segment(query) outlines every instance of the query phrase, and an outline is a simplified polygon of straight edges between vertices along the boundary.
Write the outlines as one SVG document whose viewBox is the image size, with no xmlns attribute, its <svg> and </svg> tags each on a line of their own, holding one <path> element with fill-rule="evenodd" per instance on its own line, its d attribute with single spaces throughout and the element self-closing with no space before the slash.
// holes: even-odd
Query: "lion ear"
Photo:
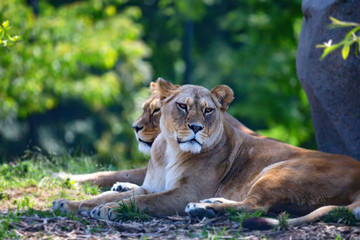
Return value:
<svg viewBox="0 0 360 240">
<path fill-rule="evenodd" d="M 158 86 L 156 82 L 151 82 L 150 85 L 150 90 L 152 94 L 153 92 L 153 94 L 158 92 Z"/>
<path fill-rule="evenodd" d="M 173 94 L 175 90 L 176 90 L 180 87 L 179 85 L 175 85 L 172 83 L 161 78 L 158 78 L 156 82 L 151 84 L 150 89 L 154 88 L 153 89 L 155 90 L 151 90 L 153 94 L 154 93 L 156 92 L 160 93 L 160 99 L 162 100 Z"/>
<path fill-rule="evenodd" d="M 225 85 L 219 85 L 215 87 L 210 91 L 215 95 L 220 104 L 220 107 L 222 111 L 226 111 L 228 108 L 229 104 L 233 101 L 234 97 L 234 94 L 231 88 Z"/>
</svg>

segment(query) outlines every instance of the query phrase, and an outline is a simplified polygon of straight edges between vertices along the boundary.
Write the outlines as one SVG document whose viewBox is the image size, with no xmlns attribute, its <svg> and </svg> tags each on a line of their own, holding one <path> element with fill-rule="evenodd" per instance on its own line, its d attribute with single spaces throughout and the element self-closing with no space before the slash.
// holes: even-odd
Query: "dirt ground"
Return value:
<svg viewBox="0 0 360 240">
<path fill-rule="evenodd" d="M 232 221 L 227 217 L 218 217 L 210 220 L 206 218 L 200 222 L 194 220 L 189 217 L 172 216 L 165 218 L 153 218 L 149 221 L 143 222 L 113 222 L 96 220 L 91 218 L 78 215 L 62 217 L 56 215 L 49 211 L 53 200 L 64 197 L 72 199 L 82 199 L 92 196 L 81 194 L 81 188 L 69 189 L 65 189 L 58 186 L 51 187 L 51 184 L 38 184 L 41 186 L 30 186 L 22 188 L 10 189 L 2 190 L 3 198 L 0 202 L 0 220 L 8 218 L 9 222 L 8 230 L 10 230 L 13 238 L 18 239 L 131 239 L 327 239 L 355 239 L 360 240 L 360 222 L 355 226 L 348 226 L 340 224 L 330 224 L 321 222 L 295 227 L 291 227 L 285 230 L 251 231 L 240 227 L 240 222 Z M 36 210 L 31 213 L 22 214 L 9 218 L 9 210 L 24 212 L 29 208 Z M 7 239 L 7 237 L 1 236 L 2 231 L 0 223 L 0 239 Z M 67 195 L 62 197 L 62 192 Z M 28 202 L 23 200 L 28 198 Z"/>
<path fill-rule="evenodd" d="M 182 217 L 176 216 L 165 218 L 155 218 L 146 222 L 116 222 L 101 221 L 84 217 L 80 217 L 76 220 L 65 217 L 39 217 L 35 215 L 31 217 L 20 217 L 19 223 L 11 223 L 11 226 L 19 238 L 32 239 L 191 239 L 294 239 L 360 239 L 360 226 L 349 226 L 338 224 L 326 224 L 322 222 L 315 223 L 298 227 L 294 227 L 284 230 L 250 231 L 243 228 L 239 230 L 239 223 L 231 221 L 225 217 L 219 217 L 214 219 L 195 222 L 188 217 Z"/>
</svg>

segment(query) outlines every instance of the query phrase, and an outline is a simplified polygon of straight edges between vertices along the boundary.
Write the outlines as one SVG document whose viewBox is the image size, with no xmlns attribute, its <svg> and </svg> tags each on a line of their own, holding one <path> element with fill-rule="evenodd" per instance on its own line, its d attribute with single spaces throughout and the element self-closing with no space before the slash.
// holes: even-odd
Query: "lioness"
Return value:
<svg viewBox="0 0 360 240">
<path fill-rule="evenodd" d="M 160 95 L 158 89 L 159 80 L 168 85 L 168 88 L 175 90 L 179 87 L 179 85 L 175 85 L 161 78 L 160 78 L 155 82 L 151 82 L 150 87 L 151 96 L 146 100 L 142 106 L 143 112 L 141 116 L 133 123 L 132 127 L 134 130 L 140 151 L 146 154 L 149 154 L 153 143 L 160 132 L 159 122 L 160 122 L 161 111 Z M 111 187 L 111 190 L 121 192 L 135 189 L 137 185 L 141 185 L 144 180 L 147 167 L 129 170 L 115 171 L 105 171 L 88 174 L 80 174 L 76 175 L 64 174 L 54 174 L 55 177 L 65 180 L 67 177 L 79 183 L 85 183 L 85 182 L 102 187 Z M 264 137 L 251 130 L 229 114 L 224 112 L 225 120 L 227 121 L 233 126 L 246 134 L 249 134 L 253 136 Z"/>
<path fill-rule="evenodd" d="M 333 207 L 317 208 L 328 205 L 344 205 L 357 216 L 360 215 L 360 163 L 349 157 L 302 149 L 271 139 L 261 138 L 243 133 L 224 120 L 224 113 L 233 99 L 233 91 L 228 87 L 223 85 L 215 87 L 210 91 L 202 87 L 191 85 L 185 85 L 175 90 L 170 88 L 163 82 L 159 80 L 159 92 L 162 102 L 160 124 L 161 132 L 153 144 L 151 157 L 143 185 L 135 190 L 123 193 L 112 192 L 87 201 L 77 202 L 58 200 L 54 202 L 53 209 L 59 209 L 66 212 L 89 212 L 96 217 L 113 220 L 115 216 L 114 210 L 118 205 L 117 201 L 122 200 L 126 204 L 130 204 L 130 196 L 139 209 L 159 216 L 185 213 L 184 209 L 193 216 L 212 215 L 229 207 L 240 210 L 269 209 L 280 207 L 286 210 L 298 210 L 299 215 L 315 210 L 311 215 L 288 222 L 293 225 L 316 218 Z M 201 203 L 187 203 L 197 202 L 205 198 L 211 198 Z"/>
</svg>

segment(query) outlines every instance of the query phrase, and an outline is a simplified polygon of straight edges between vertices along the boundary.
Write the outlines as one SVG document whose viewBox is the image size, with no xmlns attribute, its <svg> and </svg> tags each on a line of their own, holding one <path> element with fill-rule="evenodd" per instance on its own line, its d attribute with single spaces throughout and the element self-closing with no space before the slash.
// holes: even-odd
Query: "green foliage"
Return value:
<svg viewBox="0 0 360 240">
<path fill-rule="evenodd" d="M 27 118 L 34 114 L 49 111 L 71 100 L 76 100 L 86 106 L 94 115 L 98 114 L 105 128 L 98 138 L 93 140 L 93 146 L 100 155 L 104 157 L 116 156 L 126 158 L 125 149 L 131 149 L 135 144 L 128 141 L 118 141 L 121 136 L 133 134 L 129 124 L 133 119 L 129 119 L 134 109 L 135 99 L 137 95 L 132 93 L 141 89 L 144 82 L 149 80 L 149 65 L 142 59 L 149 54 L 149 50 L 141 39 L 142 31 L 141 26 L 136 22 L 141 16 L 141 12 L 138 7 L 124 6 L 123 1 L 107 0 L 78 1 L 71 4 L 64 4 L 58 7 L 52 6 L 49 1 L 39 1 L 39 15 L 35 17 L 30 7 L 24 0 L 0 1 L 0 19 L 7 18 L 11 19 L 15 32 L 23 32 L 23 41 L 17 43 L 17 47 L 3 54 L 0 60 L 0 121 L 10 121 L 14 116 L 22 119 Z M 118 114 L 107 110 L 114 106 L 118 108 Z M 71 141 L 73 133 L 69 132 L 70 136 L 67 141 Z"/>
<path fill-rule="evenodd" d="M 7 197 L 4 192 L 0 191 L 0 200 L 6 200 L 7 198 Z"/>
<path fill-rule="evenodd" d="M 347 209 L 343 207 L 338 207 L 340 208 L 336 208 L 331 211 L 322 219 L 324 222 L 339 223 L 347 225 L 356 225 L 357 221 L 352 213 Z"/>
<path fill-rule="evenodd" d="M 201 238 L 206 239 L 204 238 L 208 238 L 208 236 L 207 225 L 205 224 L 202 229 L 201 234 Z"/>
<path fill-rule="evenodd" d="M 147 221 L 151 219 L 146 213 L 142 213 L 137 207 L 136 209 L 135 201 L 131 199 L 130 200 L 130 206 L 129 206 L 123 202 L 119 202 L 119 206 L 115 211 L 116 216 L 115 221 Z"/>
<path fill-rule="evenodd" d="M 47 218 L 57 216 L 61 215 L 60 214 L 59 210 L 54 212 L 49 210 L 45 211 L 37 210 L 33 208 L 29 208 L 24 212 L 21 214 L 24 216 L 37 216 L 41 218 Z"/>
<path fill-rule="evenodd" d="M 16 207 L 17 211 L 22 210 L 27 210 L 32 208 L 34 204 L 34 202 L 30 200 L 31 199 L 27 196 L 25 196 L 25 197 L 19 200 L 14 200 L 14 204 L 16 204 Z"/>
<path fill-rule="evenodd" d="M 68 178 L 62 183 L 62 187 L 69 189 L 73 189 L 74 187 L 75 182 L 74 180 L 70 180 L 70 178 Z"/>
<path fill-rule="evenodd" d="M 138 0 L 128 1 L 109 0 L 69 1 L 59 4 L 46 0 L 39 0 L 39 15 L 35 16 L 25 0 L 0 1 L 0 19 L 10 19 L 14 32 L 21 33 L 23 39 L 10 51 L 5 51 L 0 60 L 0 140 L 4 142 L 0 147 L 0 154 L 15 149 L 23 149 L 32 138 L 32 143 L 57 154 L 70 150 L 98 155 L 109 164 L 133 166 L 148 159 L 137 151 L 137 145 L 130 125 L 141 113 L 142 102 L 149 96 L 147 88 L 149 81 L 159 76 L 183 85 L 185 66 L 183 57 L 185 32 L 184 23 L 193 22 L 194 28 L 191 55 L 193 64 L 191 82 L 210 88 L 217 84 L 226 84 L 234 89 L 235 99 L 228 111 L 249 127 L 265 135 L 299 146 L 315 148 L 309 105 L 305 94 L 296 78 L 295 61 L 297 43 L 301 27 L 301 1 L 238 1 L 234 0 L 224 1 L 177 1 L 171 0 L 149 1 Z M 19 141 L 24 144 L 19 148 L 13 146 L 12 141 Z M 40 119 L 44 119 L 44 125 L 39 126 Z"/>
<path fill-rule="evenodd" d="M 5 215 L 0 214 L 0 239 L 19 239 L 20 237 L 15 232 L 12 224 L 21 222 L 20 221 L 19 216 L 10 212 L 9 214 Z"/>
<path fill-rule="evenodd" d="M 25 161 L 17 163 L 11 162 L 8 164 L 4 164 L 0 165 L 0 191 L 4 188 L 13 187 L 17 188 L 22 187 L 25 185 L 27 186 L 34 185 L 36 184 L 36 180 L 39 180 L 39 177 L 35 178 L 29 177 L 34 174 L 33 173 L 37 172 L 37 173 L 41 171 L 41 169 L 36 169 L 36 165 L 32 164 L 28 161 Z"/>
<path fill-rule="evenodd" d="M 338 234 L 335 239 L 336 240 L 343 240 L 343 239 L 340 234 Z"/>
<path fill-rule="evenodd" d="M 10 32 L 11 27 L 8 20 L 7 20 L 3 22 L 2 23 L 0 26 L 0 45 L 1 45 L 6 48 L 7 48 L 14 46 L 20 39 L 21 41 L 21 36 L 16 35 L 11 37 Z"/>
<path fill-rule="evenodd" d="M 25 15 L 17 18 L 28 18 L 27 24 L 22 24 L 21 29 L 24 33 L 24 40 L 12 54 L 1 59 L 1 66 L 8 71 L 1 72 L 3 81 L 1 92 L 7 105 L 8 109 L 1 109 L 3 114 L 15 113 L 21 117 L 25 117 L 29 114 L 54 108 L 60 100 L 68 98 L 80 98 L 91 108 L 98 111 L 113 103 L 125 93 L 127 87 L 131 87 L 142 82 L 144 78 L 139 71 L 135 71 L 141 64 L 141 58 L 145 56 L 148 50 L 139 38 L 141 33 L 139 26 L 134 23 L 132 11 L 137 9 L 128 8 L 118 14 L 116 14 L 117 1 L 90 1 L 74 3 L 70 6 L 65 5 L 56 9 L 43 0 L 40 7 L 42 13 L 37 19 L 33 16 L 29 7 L 19 0 L 1 2 L 2 15 L 7 15 L 14 11 L 20 12 Z M 115 67 L 125 67 L 132 75 L 131 84 L 126 86 L 126 78 L 115 71 Z M 124 58 L 124 63 L 118 66 L 116 65 L 118 58 Z M 114 11 L 107 11 L 110 7 Z M 36 74 L 32 70 L 36 68 Z"/>
<path fill-rule="evenodd" d="M 18 163 L 11 162 L 8 164 L 4 164 L 0 166 L 0 173 L 5 179 L 9 179 L 13 177 L 14 176 L 20 177 L 24 177 L 28 175 L 33 169 L 34 165 L 27 161 L 24 161 L 17 164 Z"/>
<path fill-rule="evenodd" d="M 332 43 L 332 39 L 331 39 L 323 44 L 320 44 L 315 47 L 320 48 L 324 48 L 323 55 L 322 53 L 321 60 L 323 59 L 329 54 L 337 49 L 342 47 L 342 49 L 341 53 L 344 60 L 346 60 L 349 54 L 350 50 L 350 46 L 355 43 L 355 53 L 356 55 L 360 53 L 360 36 L 357 35 L 360 30 L 360 24 L 358 23 L 349 22 L 341 21 L 332 17 L 329 18 L 332 22 L 329 26 L 329 28 L 336 28 L 353 27 L 353 29 L 348 32 L 345 36 L 343 40 L 338 43 L 334 44 Z M 357 42 L 357 47 L 356 45 Z"/>
<path fill-rule="evenodd" d="M 235 221 L 240 223 L 239 229 L 237 235 L 240 233 L 242 226 L 243 221 L 250 218 L 256 218 L 261 217 L 265 215 L 265 212 L 261 210 L 253 211 L 255 212 L 238 211 L 234 209 L 229 208 L 226 210 L 226 214 L 229 216 L 230 220 Z"/>
<path fill-rule="evenodd" d="M 286 230 L 288 226 L 287 225 L 287 221 L 289 217 L 289 214 L 285 212 L 283 212 L 279 214 L 277 220 L 278 218 L 279 223 L 279 227 L 278 225 L 275 230 Z"/>
<path fill-rule="evenodd" d="M 92 186 L 88 183 L 84 183 L 86 184 L 83 184 L 83 189 L 85 194 L 92 195 L 96 195 L 100 194 L 100 190 L 98 186 Z"/>
<path fill-rule="evenodd" d="M 198 84 L 210 88 L 218 84 L 227 84 L 235 91 L 235 98 L 228 111 L 247 126 L 265 135 L 296 145 L 311 148 L 316 148 L 314 139 L 309 105 L 304 91 L 296 77 L 295 61 L 297 44 L 300 33 L 302 20 L 300 0 L 282 2 L 278 1 L 255 1 L 251 0 L 241 1 L 194 1 L 190 4 L 198 4 L 202 6 L 197 8 L 186 3 L 177 4 L 170 0 L 163 0 L 148 6 L 142 6 L 143 1 L 137 0 L 136 5 L 142 7 L 144 16 L 142 20 L 145 34 L 144 38 L 147 44 L 151 47 L 153 54 L 150 58 L 156 76 L 160 76 L 183 85 L 185 66 L 183 56 L 184 20 L 192 20 L 194 24 L 193 47 L 191 51 L 193 68 L 191 83 Z M 157 32 L 154 26 L 162 30 Z M 189 15 L 182 14 L 189 11 Z M 188 9 L 184 11 L 185 5 Z M 196 14 L 196 18 L 191 17 Z"/>
</svg>

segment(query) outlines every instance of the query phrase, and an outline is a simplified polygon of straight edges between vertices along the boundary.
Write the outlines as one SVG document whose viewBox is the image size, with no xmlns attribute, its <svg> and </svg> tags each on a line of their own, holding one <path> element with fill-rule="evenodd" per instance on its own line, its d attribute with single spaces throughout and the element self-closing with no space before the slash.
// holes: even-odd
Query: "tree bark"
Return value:
<svg viewBox="0 0 360 240">
<path fill-rule="evenodd" d="M 326 27 L 332 21 L 328 20 L 331 16 L 343 21 L 360 22 L 360 0 L 302 0 L 303 22 L 298 48 L 296 65 L 298 77 L 308 97 L 311 108 L 314 128 L 318 149 L 324 152 L 345 154 L 354 158 L 360 161 L 360 56 L 355 56 L 355 46 L 353 45 L 347 60 L 343 60 L 341 53 L 341 49 L 329 54 L 324 60 L 320 61 L 320 57 L 323 49 L 314 48 L 318 44 L 322 44 L 332 39 L 333 44 L 341 41 L 351 28 L 330 29 Z"/>
</svg>

